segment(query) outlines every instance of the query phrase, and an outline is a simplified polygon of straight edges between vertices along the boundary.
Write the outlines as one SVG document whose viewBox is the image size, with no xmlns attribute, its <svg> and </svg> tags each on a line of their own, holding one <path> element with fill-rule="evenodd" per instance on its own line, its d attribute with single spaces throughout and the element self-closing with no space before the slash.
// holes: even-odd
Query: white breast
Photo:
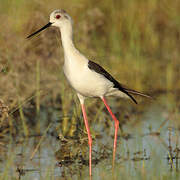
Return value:
<svg viewBox="0 0 180 180">
<path fill-rule="evenodd" d="M 80 55 L 79 57 L 76 56 L 76 60 L 78 57 L 79 58 L 78 62 L 77 60 L 73 61 L 72 59 L 70 61 L 67 59 L 65 59 L 64 70 L 65 75 L 67 78 L 72 87 L 80 94 L 84 96 L 91 97 L 99 97 L 103 96 L 113 87 L 113 83 L 108 80 L 103 76 L 88 68 L 88 60 L 83 58 L 85 58 L 85 57 Z M 75 57 L 72 57 L 70 58 L 75 58 Z"/>
</svg>

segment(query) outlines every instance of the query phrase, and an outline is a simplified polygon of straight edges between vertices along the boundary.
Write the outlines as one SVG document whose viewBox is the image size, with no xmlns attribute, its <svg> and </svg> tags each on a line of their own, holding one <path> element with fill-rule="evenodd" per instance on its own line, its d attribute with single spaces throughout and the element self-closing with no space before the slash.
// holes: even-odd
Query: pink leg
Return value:
<svg viewBox="0 0 180 180">
<path fill-rule="evenodd" d="M 103 96 L 102 99 L 106 107 L 109 112 L 115 123 L 115 131 L 114 140 L 113 155 L 113 167 L 114 165 L 116 151 L 117 141 L 117 135 L 119 126 L 119 122 L 115 116 L 112 112 L 106 101 L 106 100 Z"/>
<path fill-rule="evenodd" d="M 92 140 L 89 127 L 88 124 L 87 116 L 86 113 L 84 104 L 81 104 L 82 111 L 85 124 L 85 125 L 88 135 L 89 150 L 89 174 L 91 177 L 92 173 L 92 169 L 91 164 L 92 160 L 91 156 L 92 150 Z"/>
</svg>

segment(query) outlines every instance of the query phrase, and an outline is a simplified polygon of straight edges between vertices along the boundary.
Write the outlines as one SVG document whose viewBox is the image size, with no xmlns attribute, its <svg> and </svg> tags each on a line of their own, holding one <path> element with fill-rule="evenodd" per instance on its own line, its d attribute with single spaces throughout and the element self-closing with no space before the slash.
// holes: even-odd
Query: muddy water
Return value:
<svg viewBox="0 0 180 180">
<path fill-rule="evenodd" d="M 180 142 L 179 137 L 179 131 L 177 123 L 178 120 L 174 110 L 175 107 L 164 106 L 164 103 L 153 103 L 144 111 L 142 110 L 135 119 L 123 125 L 119 134 L 115 170 L 114 169 L 115 179 L 125 178 L 129 177 L 130 179 L 134 177 L 138 179 L 145 175 L 148 178 L 156 177 L 164 174 L 165 176 L 171 174 L 173 177 L 178 178 L 179 164 L 179 146 Z M 64 177 L 66 179 L 87 179 L 88 175 L 88 151 L 87 136 L 82 130 L 73 138 L 63 137 L 63 134 L 58 139 L 55 130 L 59 123 L 58 121 L 48 122 L 52 124 L 45 135 L 43 130 L 39 135 L 37 134 L 32 134 L 28 139 L 20 135 L 14 139 L 15 138 L 8 138 L 10 139 L 4 151 L 5 156 L 2 156 L 0 166 L 1 174 L 9 173 L 9 177 L 19 179 L 60 179 Z M 102 121 L 98 122 L 92 122 L 90 127 L 94 130 L 93 153 L 93 179 L 108 179 L 112 174 L 112 158 L 113 136 L 114 131 L 113 123 L 110 119 L 110 126 L 102 125 Z M 47 129 L 48 123 L 42 120 L 41 129 Z M 40 141 L 41 141 L 40 146 L 37 148 L 37 152 L 33 154 L 34 151 Z M 43 111 L 40 117 L 45 117 L 44 112 Z M 107 118 L 106 113 L 102 118 Z"/>
</svg>

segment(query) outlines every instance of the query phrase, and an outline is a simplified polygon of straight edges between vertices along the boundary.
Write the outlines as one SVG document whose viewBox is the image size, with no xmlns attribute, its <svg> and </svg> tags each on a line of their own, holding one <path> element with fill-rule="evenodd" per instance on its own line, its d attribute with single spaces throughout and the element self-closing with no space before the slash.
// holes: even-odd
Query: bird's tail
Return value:
<svg viewBox="0 0 180 180">
<path fill-rule="evenodd" d="M 138 95 L 144 97 L 153 99 L 153 97 L 149 95 L 136 91 L 131 89 L 125 88 L 124 88 L 128 93 L 134 95 Z"/>
</svg>

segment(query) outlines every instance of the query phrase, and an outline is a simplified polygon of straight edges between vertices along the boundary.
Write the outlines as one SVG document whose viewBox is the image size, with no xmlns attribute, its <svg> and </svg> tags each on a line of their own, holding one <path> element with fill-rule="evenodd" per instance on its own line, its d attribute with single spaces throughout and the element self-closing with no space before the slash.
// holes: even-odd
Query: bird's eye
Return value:
<svg viewBox="0 0 180 180">
<path fill-rule="evenodd" d="M 60 15 L 56 15 L 56 19 L 60 19 L 61 16 Z"/>
</svg>

